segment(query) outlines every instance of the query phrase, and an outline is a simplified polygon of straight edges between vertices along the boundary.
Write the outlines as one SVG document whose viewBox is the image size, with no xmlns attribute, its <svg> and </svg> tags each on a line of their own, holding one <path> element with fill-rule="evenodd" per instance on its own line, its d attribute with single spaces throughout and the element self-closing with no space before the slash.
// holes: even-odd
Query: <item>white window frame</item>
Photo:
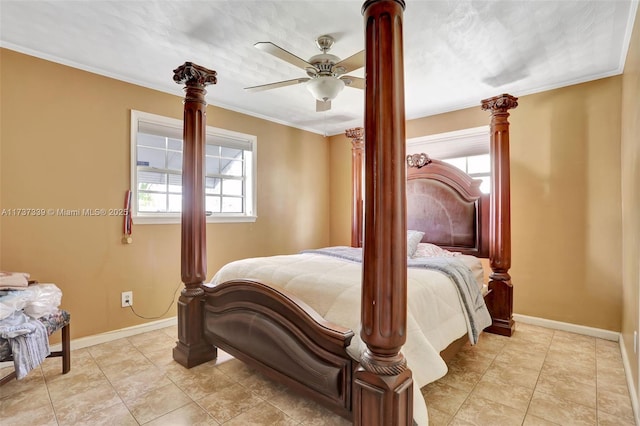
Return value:
<svg viewBox="0 0 640 426">
<path fill-rule="evenodd" d="M 181 224 L 181 213 L 171 213 L 155 212 L 151 213 L 138 211 L 138 182 L 137 137 L 140 123 L 147 123 L 152 126 L 161 126 L 167 128 L 167 137 L 182 140 L 183 121 L 176 119 L 135 110 L 131 110 L 131 182 L 132 200 L 131 204 L 132 216 L 134 224 Z M 257 140 L 256 136 L 214 127 L 206 126 L 206 140 L 218 137 L 236 139 L 249 144 L 252 152 L 250 163 L 243 173 L 245 181 L 244 213 L 213 213 L 205 218 L 208 223 L 214 223 L 255 222 L 257 218 L 256 192 L 257 184 Z"/>
<path fill-rule="evenodd" d="M 422 153 L 424 152 L 432 158 L 445 161 L 451 159 L 465 158 L 465 163 L 468 164 L 468 157 L 480 155 L 490 154 L 490 126 L 485 126 L 478 127 L 443 133 L 413 138 L 407 140 L 407 154 Z M 481 178 L 490 177 L 490 170 L 486 173 L 473 173 L 469 176 Z M 469 174 L 467 170 L 462 171 Z"/>
</svg>

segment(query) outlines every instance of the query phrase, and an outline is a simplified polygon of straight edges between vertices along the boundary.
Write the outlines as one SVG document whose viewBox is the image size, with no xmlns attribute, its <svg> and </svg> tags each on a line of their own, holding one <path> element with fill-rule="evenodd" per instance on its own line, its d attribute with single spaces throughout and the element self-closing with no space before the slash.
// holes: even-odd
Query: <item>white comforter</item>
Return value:
<svg viewBox="0 0 640 426">
<path fill-rule="evenodd" d="M 302 254 L 246 259 L 227 264 L 212 278 L 212 284 L 240 278 L 256 280 L 287 291 L 297 296 L 327 320 L 352 330 L 355 334 L 347 351 L 354 359 L 358 359 L 366 347 L 360 336 L 361 280 L 362 264 L 314 253 Z M 458 291 L 452 281 L 443 273 L 426 269 L 408 268 L 408 285 L 407 340 L 402 349 L 414 378 L 414 416 L 419 425 L 427 424 L 426 409 L 419 388 L 445 375 L 448 368 L 438 353 L 455 340 L 467 333 L 467 322 Z M 487 312 L 480 329 L 492 324 Z"/>
</svg>

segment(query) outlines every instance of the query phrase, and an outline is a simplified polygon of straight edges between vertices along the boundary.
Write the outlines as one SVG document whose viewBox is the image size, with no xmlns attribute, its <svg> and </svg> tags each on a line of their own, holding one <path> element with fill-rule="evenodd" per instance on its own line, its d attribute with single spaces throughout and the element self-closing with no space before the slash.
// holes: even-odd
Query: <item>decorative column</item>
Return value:
<svg viewBox="0 0 640 426">
<path fill-rule="evenodd" d="M 185 85 L 183 147 L 182 197 L 181 246 L 181 277 L 185 286 L 178 301 L 178 342 L 173 351 L 173 358 L 182 365 L 189 368 L 215 358 L 217 354 L 215 347 L 206 343 L 203 337 L 203 292 L 201 285 L 206 278 L 206 233 L 204 164 L 206 139 L 206 85 L 216 83 L 216 72 L 194 64 L 188 62 L 174 70 L 174 82 Z"/>
<path fill-rule="evenodd" d="M 488 288 L 491 292 L 486 299 L 487 305 L 493 319 L 492 325 L 486 329 L 490 332 L 507 336 L 511 336 L 515 330 L 515 324 L 513 320 L 513 288 L 510 276 L 508 272 L 511 266 L 510 184 L 509 131 L 508 110 L 518 107 L 517 98 L 507 93 L 482 101 L 482 109 L 491 111 L 490 137 L 491 149 L 491 182 L 492 190 L 490 196 L 490 245 L 489 249 L 491 272 Z"/>
<path fill-rule="evenodd" d="M 365 201 L 366 205 L 363 259 L 362 309 L 361 314 L 362 325 L 360 335 L 367 347 L 361 357 L 359 369 L 355 372 L 354 389 L 354 423 L 358 425 L 375 426 L 411 425 L 413 420 L 413 381 L 404 356 L 400 351 L 406 340 L 407 304 L 406 195 L 404 82 L 402 26 L 405 2 L 401 0 L 366 0 L 362 9 L 365 20 L 366 83 L 365 92 L 365 156 L 366 166 Z"/>
<path fill-rule="evenodd" d="M 363 199 L 362 195 L 363 173 L 364 149 L 364 128 L 358 127 L 345 130 L 345 135 L 352 140 L 352 214 L 351 237 L 351 247 L 362 247 L 363 243 Z"/>
</svg>

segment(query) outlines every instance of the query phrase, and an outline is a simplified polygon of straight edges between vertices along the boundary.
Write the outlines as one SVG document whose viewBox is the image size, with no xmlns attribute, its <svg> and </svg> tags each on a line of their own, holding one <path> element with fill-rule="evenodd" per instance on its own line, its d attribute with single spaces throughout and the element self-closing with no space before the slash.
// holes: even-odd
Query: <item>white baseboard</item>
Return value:
<svg viewBox="0 0 640 426">
<path fill-rule="evenodd" d="M 72 339 L 70 344 L 72 350 L 79 349 L 135 335 L 159 329 L 177 325 L 177 317 L 173 317 L 166 319 L 160 320 L 120 329 L 108 332 L 76 339 Z M 61 344 L 51 345 L 51 351 L 57 351 L 61 350 Z"/>
<path fill-rule="evenodd" d="M 633 378 L 631 372 L 630 362 L 625 349 L 622 338 L 620 338 L 620 348 L 622 357 L 623 365 L 625 372 L 629 393 L 634 414 L 634 418 L 637 425 L 640 425 L 640 407 L 638 401 L 638 396 L 635 387 L 633 383 Z"/>
<path fill-rule="evenodd" d="M 620 333 L 613 331 L 574 324 L 552 320 L 541 318 L 528 316 L 514 313 L 513 316 L 514 321 L 548 328 L 558 330 L 570 332 L 604 339 L 616 342 L 620 340 Z"/>
</svg>

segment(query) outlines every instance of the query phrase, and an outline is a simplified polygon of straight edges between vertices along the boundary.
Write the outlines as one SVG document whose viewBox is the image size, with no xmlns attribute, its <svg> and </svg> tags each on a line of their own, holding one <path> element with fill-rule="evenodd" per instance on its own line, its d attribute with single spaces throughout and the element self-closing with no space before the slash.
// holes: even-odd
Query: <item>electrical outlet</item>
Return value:
<svg viewBox="0 0 640 426">
<path fill-rule="evenodd" d="M 122 292 L 121 295 L 121 305 L 123 308 L 134 305 L 133 304 L 133 298 L 132 291 L 127 291 L 129 292 Z"/>
<path fill-rule="evenodd" d="M 633 336 L 633 345 L 634 353 L 637 353 L 638 349 L 638 332 L 636 331 L 634 331 Z"/>
</svg>

